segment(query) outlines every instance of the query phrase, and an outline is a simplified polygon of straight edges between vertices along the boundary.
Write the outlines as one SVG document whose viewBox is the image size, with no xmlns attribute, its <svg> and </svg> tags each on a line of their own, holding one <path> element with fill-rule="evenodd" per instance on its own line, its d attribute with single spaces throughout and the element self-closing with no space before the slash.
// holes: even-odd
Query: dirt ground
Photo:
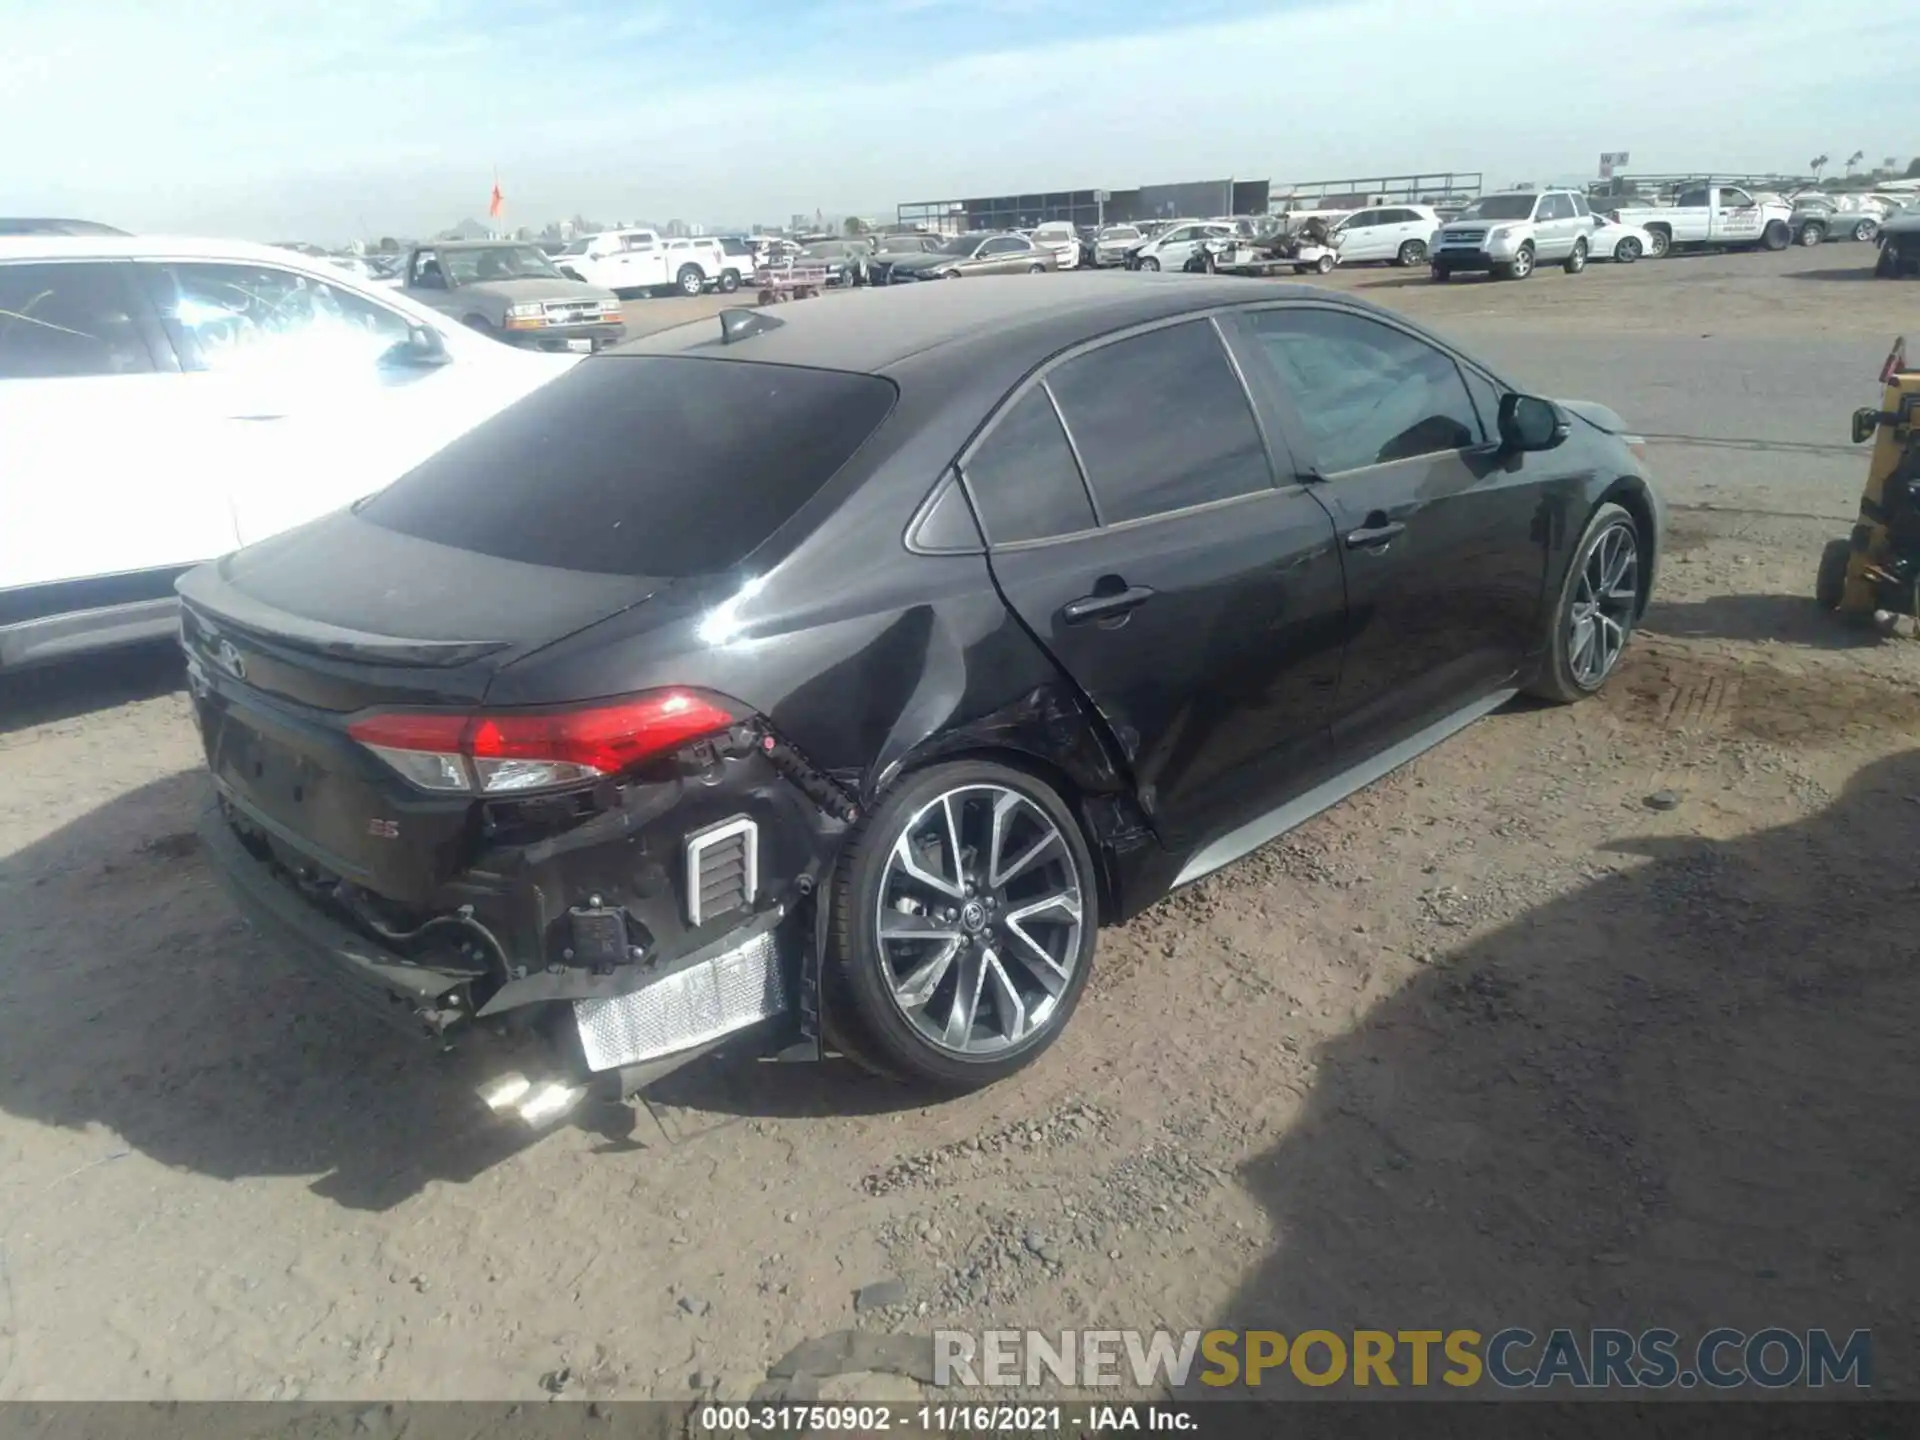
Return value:
<svg viewBox="0 0 1920 1440">
<path fill-rule="evenodd" d="M 1877 1391 L 1916 1394 L 1919 974 L 1911 964 L 1920 786 L 1920 643 L 1860 641 L 1816 614 L 1808 596 L 1817 549 L 1855 497 L 1837 490 L 1814 512 L 1679 508 L 1659 601 L 1605 696 L 1572 709 L 1509 708 L 1253 857 L 1104 936 L 1093 988 L 1064 1040 L 1034 1069 L 987 1093 L 930 1108 L 840 1069 L 704 1061 L 668 1079 L 639 1110 L 607 1109 L 531 1142 L 474 1104 L 472 1055 L 435 1056 L 363 1027 L 249 936 L 206 872 L 187 833 L 203 792 L 176 666 L 159 654 L 1 682 L 0 711 L 0 1399 L 744 1397 L 795 1343 L 849 1328 L 869 1338 L 952 1326 L 1580 1327 L 1599 1324 L 1873 1329 Z M 1678 261 L 1507 284 L 1429 286 L 1388 270 L 1331 279 L 1473 336 L 1549 337 L 1590 358 L 1636 334 L 1886 346 L 1900 288 L 1846 282 L 1861 247 Z M 1825 443 L 1872 394 L 1871 370 L 1824 376 Z M 902 1304 L 856 1311 L 855 1288 L 897 1278 Z M 1745 453 L 1688 460 L 1737 490 Z M 1635 384 L 1711 390 L 1714 374 L 1638 374 Z"/>
</svg>

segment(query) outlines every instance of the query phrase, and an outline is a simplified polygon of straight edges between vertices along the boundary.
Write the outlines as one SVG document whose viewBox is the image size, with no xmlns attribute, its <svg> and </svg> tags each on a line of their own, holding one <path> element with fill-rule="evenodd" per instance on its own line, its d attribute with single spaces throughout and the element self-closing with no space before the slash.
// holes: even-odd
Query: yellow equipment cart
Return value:
<svg viewBox="0 0 1920 1440">
<path fill-rule="evenodd" d="M 1853 415 L 1852 438 L 1856 444 L 1874 440 L 1857 522 L 1850 536 L 1829 541 L 1822 555 L 1816 582 L 1816 597 L 1823 608 L 1861 623 L 1876 623 L 1888 631 L 1900 615 L 1920 619 L 1920 423 L 1920 371 L 1908 367 L 1903 339 L 1891 351 L 1881 374 L 1884 390 L 1881 408 L 1862 408 Z"/>
</svg>

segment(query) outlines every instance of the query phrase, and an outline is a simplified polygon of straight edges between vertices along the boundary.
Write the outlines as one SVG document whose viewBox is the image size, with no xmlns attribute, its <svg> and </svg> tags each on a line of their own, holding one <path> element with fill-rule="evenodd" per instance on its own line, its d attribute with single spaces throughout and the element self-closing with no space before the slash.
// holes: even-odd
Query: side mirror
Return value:
<svg viewBox="0 0 1920 1440">
<path fill-rule="evenodd" d="M 1851 437 L 1854 444 L 1863 443 L 1875 435 L 1880 425 L 1881 413 L 1877 408 L 1864 407 L 1854 412 L 1851 425 Z"/>
<path fill-rule="evenodd" d="M 417 369 L 432 368 L 450 363 L 452 359 L 439 332 L 427 326 L 417 325 L 410 327 L 407 339 L 396 343 L 382 357 L 382 365 L 387 367 Z"/>
<path fill-rule="evenodd" d="M 1517 453 L 1537 452 L 1553 448 L 1566 439 L 1568 426 L 1560 411 L 1550 400 L 1510 392 L 1501 398 L 1498 419 L 1498 426 L 1503 449 Z"/>
</svg>

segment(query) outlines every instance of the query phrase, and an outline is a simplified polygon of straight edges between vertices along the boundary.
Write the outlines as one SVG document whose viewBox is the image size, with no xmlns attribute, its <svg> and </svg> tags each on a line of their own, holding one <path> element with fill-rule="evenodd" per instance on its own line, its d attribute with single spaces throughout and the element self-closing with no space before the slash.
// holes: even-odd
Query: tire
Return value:
<svg viewBox="0 0 1920 1440">
<path fill-rule="evenodd" d="M 1674 252 L 1670 231 L 1656 227 L 1649 230 L 1652 242 L 1648 252 L 1649 258 L 1658 259 L 1669 258 Z"/>
<path fill-rule="evenodd" d="M 1534 270 L 1535 253 L 1531 245 L 1523 244 L 1512 262 L 1494 267 L 1494 273 L 1498 278 L 1506 280 L 1524 280 L 1531 277 Z"/>
<path fill-rule="evenodd" d="M 1582 273 L 1587 265 L 1589 253 L 1588 242 L 1583 238 L 1577 240 L 1574 248 L 1562 266 L 1566 274 L 1575 275 Z"/>
<path fill-rule="evenodd" d="M 833 877 L 826 984 L 841 1008 L 833 1028 L 860 1062 L 895 1078 L 948 1091 L 977 1089 L 1022 1069 L 1050 1047 L 1071 1019 L 1091 972 L 1099 919 L 1093 860 L 1074 814 L 1051 788 L 1032 775 L 986 760 L 960 760 L 908 774 L 858 823 Z M 1013 869 L 997 888 L 985 883 L 1002 862 Z M 974 1004 L 963 1011 L 961 991 L 971 978 Z M 1004 917 L 1025 915 L 1025 927 L 1010 926 Z M 896 932 L 881 939 L 883 917 Z"/>
<path fill-rule="evenodd" d="M 1032 274 L 1042 274 L 1046 273 L 1046 266 L 1042 264 L 1033 264 L 1028 267 L 1027 273 Z"/>
<path fill-rule="evenodd" d="M 1891 245 L 1883 241 L 1880 246 L 1873 273 L 1876 278 L 1898 278 L 1898 265 Z"/>
<path fill-rule="evenodd" d="M 1817 571 L 1815 585 L 1815 598 L 1822 610 L 1830 613 L 1839 610 L 1844 594 L 1851 554 L 1851 546 L 1848 537 L 1838 537 L 1829 540 L 1823 549 Z"/>
<path fill-rule="evenodd" d="M 1432 283 L 1446 283 L 1450 280 L 1452 272 L 1449 268 L 1435 263 L 1431 268 L 1430 277 Z"/>
<path fill-rule="evenodd" d="M 1158 259 L 1154 257 L 1142 257 L 1138 263 L 1138 268 L 1143 271 L 1158 272 L 1161 268 Z"/>
<path fill-rule="evenodd" d="M 1400 247 L 1395 261 L 1401 268 L 1413 268 L 1425 263 L 1428 257 L 1428 246 L 1419 240 L 1408 240 Z"/>
<path fill-rule="evenodd" d="M 1787 249 L 1792 240 L 1788 225 L 1783 221 L 1776 220 L 1769 223 L 1764 230 L 1760 247 L 1769 252 L 1777 252 Z"/>
<path fill-rule="evenodd" d="M 731 294 L 737 291 L 742 283 L 738 270 L 728 269 L 722 272 L 719 283 L 719 288 L 722 293 Z"/>
<path fill-rule="evenodd" d="M 1618 504 L 1606 503 L 1597 507 L 1571 558 L 1549 622 L 1550 630 L 1541 671 L 1526 688 L 1530 695 L 1555 703 L 1573 703 L 1598 692 L 1614 672 L 1637 623 L 1644 570 L 1643 542 L 1632 515 Z M 1629 546 L 1627 571 L 1611 571 L 1617 559 L 1617 536 Z M 1587 599 L 1605 583 L 1599 606 Z M 1584 611 L 1589 624 L 1584 632 L 1576 631 Z M 1591 647 L 1605 642 L 1606 647 L 1597 654 Z M 1585 642 L 1576 639 L 1577 632 L 1589 637 Z"/>
<path fill-rule="evenodd" d="M 1825 226 L 1819 221 L 1809 221 L 1801 226 L 1797 239 L 1800 245 L 1810 248 L 1818 247 L 1825 240 Z"/>
<path fill-rule="evenodd" d="M 1321 255 L 1316 262 L 1314 268 L 1319 275 L 1329 275 L 1334 269 L 1337 262 L 1331 254 Z"/>
<path fill-rule="evenodd" d="M 676 288 L 682 296 L 692 297 L 703 294 L 706 284 L 706 279 L 703 271 L 696 265 L 689 264 L 681 267 L 676 276 Z"/>
<path fill-rule="evenodd" d="M 1859 242 L 1870 243 L 1877 237 L 1879 230 L 1878 222 L 1870 219 L 1860 220 L 1855 224 L 1851 233 L 1854 240 Z"/>
<path fill-rule="evenodd" d="M 1641 257 L 1643 252 L 1642 244 L 1636 237 L 1624 237 L 1616 244 L 1613 257 L 1615 263 L 1628 264 L 1636 263 Z"/>
</svg>

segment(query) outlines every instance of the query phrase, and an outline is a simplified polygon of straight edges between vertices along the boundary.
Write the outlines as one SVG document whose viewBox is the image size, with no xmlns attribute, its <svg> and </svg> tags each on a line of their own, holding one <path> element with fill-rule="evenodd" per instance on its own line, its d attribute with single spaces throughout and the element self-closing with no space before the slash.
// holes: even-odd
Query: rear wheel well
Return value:
<svg viewBox="0 0 1920 1440">
<path fill-rule="evenodd" d="M 1582 530 L 1600 506 L 1609 503 L 1619 505 L 1631 516 L 1642 547 L 1655 564 L 1659 557 L 1653 554 L 1655 531 L 1652 507 L 1644 488 L 1636 481 L 1623 477 L 1612 485 L 1595 503 L 1582 522 Z M 1645 614 L 1651 598 L 1651 566 L 1642 566 L 1638 577 L 1639 599 L 1635 617 L 1636 621 Z"/>
</svg>

